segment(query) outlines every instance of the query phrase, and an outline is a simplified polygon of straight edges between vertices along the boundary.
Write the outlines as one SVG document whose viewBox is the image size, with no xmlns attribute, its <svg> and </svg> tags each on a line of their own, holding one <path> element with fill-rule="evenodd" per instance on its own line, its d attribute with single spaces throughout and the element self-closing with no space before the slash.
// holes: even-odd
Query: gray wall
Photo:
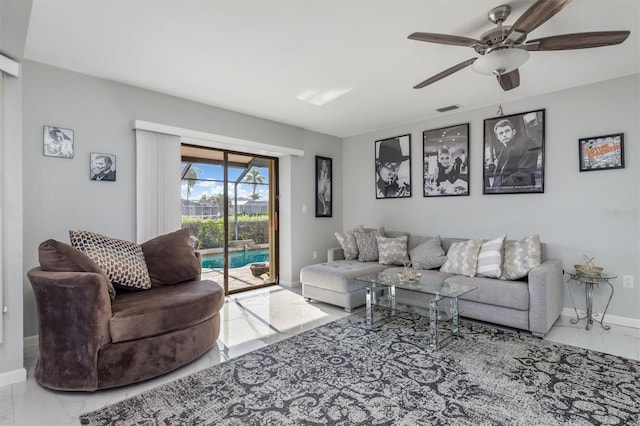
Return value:
<svg viewBox="0 0 640 426">
<path fill-rule="evenodd" d="M 347 138 L 344 142 L 343 154 L 344 227 L 349 228 L 362 224 L 369 226 L 383 225 L 388 229 L 408 231 L 415 234 L 491 238 L 507 233 L 508 238 L 517 239 L 532 233 L 539 233 L 542 240 L 547 243 L 549 257 L 561 259 L 566 269 L 583 262 L 583 254 L 596 257 L 596 263 L 615 273 L 634 275 L 635 289 L 623 288 L 621 278 L 614 280 L 615 292 L 608 314 L 633 319 L 636 325 L 640 325 L 639 224 L 639 123 L 640 75 L 634 75 L 597 84 L 567 90 L 502 105 L 506 115 L 546 108 L 545 172 L 545 194 L 482 195 L 483 133 L 483 119 L 495 117 L 497 106 L 447 115 L 442 118 Z M 470 122 L 470 196 L 422 198 L 422 131 Z M 412 197 L 405 199 L 376 199 L 374 189 L 374 140 L 405 134 L 412 134 Z M 578 159 L 578 138 L 624 132 L 626 168 L 618 170 L 579 172 Z M 606 291 L 596 291 L 595 308 L 600 313 L 604 307 Z M 566 296 L 564 306 L 571 306 Z"/>
<path fill-rule="evenodd" d="M 132 120 L 137 119 L 238 138 L 304 150 L 305 157 L 287 159 L 281 174 L 282 196 L 290 210 L 282 212 L 283 254 L 280 274 L 281 282 L 295 285 L 299 276 L 299 265 L 308 263 L 314 249 L 324 254 L 331 243 L 327 236 L 341 227 L 341 205 L 335 206 L 333 219 L 315 219 L 312 206 L 314 195 L 315 154 L 334 157 L 334 186 L 336 199 L 341 199 L 340 169 L 341 139 L 274 122 L 203 105 L 177 98 L 27 61 L 24 66 L 24 223 L 24 271 L 37 265 L 37 248 L 40 242 L 52 237 L 68 243 L 68 230 L 88 230 L 120 238 L 135 240 L 135 140 L 131 125 Z M 43 124 L 75 129 L 74 159 L 44 157 L 42 153 Z M 117 182 L 89 181 L 89 156 L 92 151 L 117 155 Z M 24 336 L 37 335 L 36 313 L 30 284 L 24 280 Z M 302 213 L 302 203 L 310 205 L 307 213 Z"/>
</svg>

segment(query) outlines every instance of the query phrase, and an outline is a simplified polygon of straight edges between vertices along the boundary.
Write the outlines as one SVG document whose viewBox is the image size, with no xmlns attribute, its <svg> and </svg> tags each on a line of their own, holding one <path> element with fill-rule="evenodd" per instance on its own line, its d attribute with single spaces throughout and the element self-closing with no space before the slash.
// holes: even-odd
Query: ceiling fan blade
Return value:
<svg viewBox="0 0 640 426">
<path fill-rule="evenodd" d="M 527 46 L 527 50 L 542 51 L 567 50 L 589 48 L 608 46 L 619 44 L 625 41 L 629 37 L 630 31 L 604 31 L 602 32 L 596 32 L 578 33 L 561 35 L 548 37 L 529 41 L 524 46 L 532 45 L 530 50 Z"/>
<path fill-rule="evenodd" d="M 515 88 L 520 85 L 520 77 L 518 69 L 516 69 L 508 73 L 502 74 L 497 76 L 497 80 L 504 91 L 507 91 Z"/>
<path fill-rule="evenodd" d="M 537 0 L 530 8 L 525 11 L 511 27 L 510 31 L 505 43 L 514 43 L 523 36 L 529 33 L 551 18 L 566 6 L 571 0 Z"/>
<path fill-rule="evenodd" d="M 478 40 L 461 36 L 442 34 L 432 33 L 416 32 L 409 35 L 408 38 L 409 39 L 426 42 L 451 45 L 470 47 L 474 46 L 475 44 L 480 42 Z"/>
<path fill-rule="evenodd" d="M 476 58 L 472 58 L 465 61 L 447 69 L 414 86 L 414 89 L 419 89 L 431 84 L 458 71 L 472 64 L 478 59 Z"/>
</svg>

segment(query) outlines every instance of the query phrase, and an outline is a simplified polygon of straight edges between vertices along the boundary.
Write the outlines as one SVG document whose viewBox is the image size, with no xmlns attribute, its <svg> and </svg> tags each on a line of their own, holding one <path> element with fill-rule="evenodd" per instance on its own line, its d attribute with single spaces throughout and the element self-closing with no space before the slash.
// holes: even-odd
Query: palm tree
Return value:
<svg viewBox="0 0 640 426">
<path fill-rule="evenodd" d="M 194 186 L 196 182 L 197 176 L 201 171 L 197 168 L 193 167 L 191 163 L 185 163 L 182 173 L 182 180 L 187 182 L 187 201 L 190 201 L 191 191 Z"/>
<path fill-rule="evenodd" d="M 261 196 L 256 192 L 258 184 L 264 184 L 264 177 L 260 175 L 260 171 L 257 167 L 252 167 L 248 172 L 245 177 L 244 181 L 253 185 L 253 191 L 249 198 L 253 200 L 258 200 Z"/>
</svg>

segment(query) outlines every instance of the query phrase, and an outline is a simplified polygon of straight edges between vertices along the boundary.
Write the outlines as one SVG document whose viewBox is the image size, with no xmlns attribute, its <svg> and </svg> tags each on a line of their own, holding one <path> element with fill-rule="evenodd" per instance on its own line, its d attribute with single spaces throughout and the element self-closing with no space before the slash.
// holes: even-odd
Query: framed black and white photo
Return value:
<svg viewBox="0 0 640 426">
<path fill-rule="evenodd" d="M 544 193 L 544 146 L 545 124 L 545 109 L 487 119 L 484 120 L 484 151 L 483 194 Z"/>
<path fill-rule="evenodd" d="M 332 159 L 327 157 L 317 156 L 315 158 L 316 182 L 316 188 L 315 217 L 332 217 Z"/>
<path fill-rule="evenodd" d="M 90 153 L 90 179 L 96 181 L 116 181 L 116 155 L 100 153 Z"/>
<path fill-rule="evenodd" d="M 425 131 L 423 133 L 423 197 L 446 196 L 460 196 L 469 195 L 469 163 L 468 159 L 469 149 L 469 123 Z"/>
<path fill-rule="evenodd" d="M 624 158 L 624 135 L 622 133 L 608 135 L 584 138 L 579 140 L 579 156 L 580 172 L 587 171 L 600 170 L 619 169 L 625 167 Z"/>
<path fill-rule="evenodd" d="M 72 159 L 74 154 L 74 131 L 71 129 L 62 128 L 53 126 L 46 126 L 45 124 L 43 135 L 43 152 L 44 156 L 58 157 Z"/>
<path fill-rule="evenodd" d="M 411 197 L 411 134 L 375 141 L 375 187 L 377 199 L 390 198 L 400 198 Z"/>
</svg>

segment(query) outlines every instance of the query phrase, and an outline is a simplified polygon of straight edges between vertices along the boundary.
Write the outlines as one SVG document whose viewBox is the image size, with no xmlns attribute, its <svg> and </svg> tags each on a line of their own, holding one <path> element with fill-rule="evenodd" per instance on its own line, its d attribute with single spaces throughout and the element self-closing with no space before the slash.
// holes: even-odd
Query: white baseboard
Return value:
<svg viewBox="0 0 640 426">
<path fill-rule="evenodd" d="M 27 372 L 25 368 L 18 369 L 0 374 L 0 387 L 6 386 L 26 381 L 27 376 Z"/>
<path fill-rule="evenodd" d="M 629 318 L 606 314 L 605 319 L 605 324 L 611 324 L 623 326 L 640 329 L 640 319 Z M 560 315 L 570 317 L 575 317 L 575 310 L 571 308 L 567 308 L 565 307 Z M 601 313 L 594 313 L 594 317 L 601 318 Z M 578 309 L 578 312 L 582 315 L 584 315 L 585 311 Z"/>
<path fill-rule="evenodd" d="M 299 280 L 295 281 L 288 281 L 280 279 L 278 283 L 281 286 L 289 288 L 298 288 L 302 286 L 301 282 Z"/>
</svg>

